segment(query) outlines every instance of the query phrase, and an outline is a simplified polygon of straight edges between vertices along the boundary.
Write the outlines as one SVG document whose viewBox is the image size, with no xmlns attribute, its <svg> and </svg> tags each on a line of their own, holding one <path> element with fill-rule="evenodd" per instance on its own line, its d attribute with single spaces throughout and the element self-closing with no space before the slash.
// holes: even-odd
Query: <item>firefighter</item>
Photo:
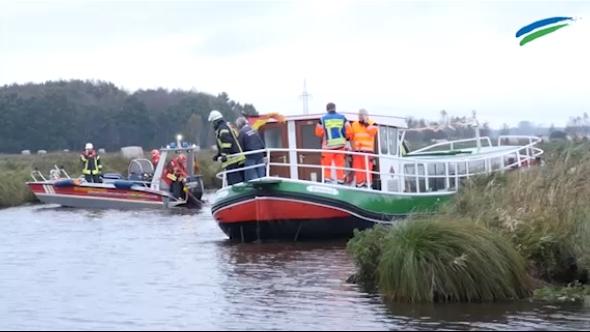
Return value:
<svg viewBox="0 0 590 332">
<path fill-rule="evenodd" d="M 322 165 L 324 168 L 324 182 L 335 182 L 332 178 L 332 165 L 336 166 L 336 182 L 343 185 L 345 181 L 345 174 L 344 170 L 345 164 L 345 150 L 347 139 L 351 134 L 350 130 L 350 125 L 345 116 L 336 112 L 336 107 L 334 103 L 328 103 L 326 107 L 327 113 L 320 120 L 315 129 L 315 135 L 322 138 Z M 330 151 L 341 151 L 344 153 L 336 153 Z"/>
<path fill-rule="evenodd" d="M 162 190 L 168 191 L 173 194 L 173 196 L 180 199 L 183 195 L 184 184 L 188 175 L 186 168 L 186 156 L 183 154 L 181 154 L 169 161 L 164 171 L 165 175 L 162 179 L 160 186 L 161 191 Z"/>
<path fill-rule="evenodd" d="M 354 122 L 351 127 L 351 139 L 353 151 L 368 154 L 374 154 L 375 150 L 375 139 L 378 129 L 374 122 L 369 117 L 368 113 L 364 108 L 359 111 L 359 120 Z M 355 174 L 356 187 L 363 187 L 367 185 L 367 174 L 371 177 L 374 163 L 373 156 L 359 155 L 353 155 L 353 167 Z"/>
<path fill-rule="evenodd" d="M 238 135 L 235 131 L 224 119 L 222 114 L 216 110 L 212 110 L 209 115 L 208 120 L 212 125 L 215 132 L 218 153 L 213 158 L 214 161 L 220 161 L 226 172 L 227 184 L 232 185 L 238 183 L 243 182 L 243 171 L 234 171 L 244 166 L 245 156 L 241 153 L 243 152 L 237 138 Z"/>
<path fill-rule="evenodd" d="M 92 143 L 86 143 L 84 152 L 80 156 L 81 161 L 83 165 L 83 169 L 82 172 L 87 182 L 92 183 L 101 183 L 102 168 L 102 164 L 99 156 L 95 150 Z"/>
</svg>

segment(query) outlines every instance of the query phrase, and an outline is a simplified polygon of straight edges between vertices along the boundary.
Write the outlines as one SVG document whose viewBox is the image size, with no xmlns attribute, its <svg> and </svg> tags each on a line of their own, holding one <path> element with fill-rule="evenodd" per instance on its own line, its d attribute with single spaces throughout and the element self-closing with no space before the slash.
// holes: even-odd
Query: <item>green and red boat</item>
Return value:
<svg viewBox="0 0 590 332">
<path fill-rule="evenodd" d="M 367 172 L 368 186 L 358 189 L 350 175 L 346 184 L 325 183 L 323 177 L 324 169 L 321 163 L 321 140 L 313 135 L 314 128 L 321 115 L 289 116 L 283 122 L 272 121 L 259 130 L 267 143 L 267 149 L 262 150 L 266 155 L 266 177 L 228 186 L 225 180 L 227 173 L 223 172 L 218 175 L 223 181 L 223 187 L 217 192 L 212 205 L 212 214 L 222 230 L 232 239 L 244 242 L 269 239 L 321 239 L 352 236 L 354 229 L 364 230 L 378 224 L 390 224 L 411 214 L 433 214 L 440 204 L 450 199 L 466 179 L 474 176 L 529 167 L 538 162 L 543 151 L 536 146 L 540 143 L 540 138 L 525 136 L 500 136 L 495 146 L 488 137 L 480 137 L 476 126 L 476 138 L 439 143 L 410 153 L 406 152 L 404 140 L 407 127 L 405 119 L 396 117 L 375 116 L 371 118 L 380 126 L 375 152 L 370 154 L 342 151 L 349 159 L 354 154 L 375 160 L 375 168 Z M 356 120 L 354 114 L 345 114 L 352 121 Z M 352 175 L 353 170 L 350 166 L 343 169 Z"/>
</svg>

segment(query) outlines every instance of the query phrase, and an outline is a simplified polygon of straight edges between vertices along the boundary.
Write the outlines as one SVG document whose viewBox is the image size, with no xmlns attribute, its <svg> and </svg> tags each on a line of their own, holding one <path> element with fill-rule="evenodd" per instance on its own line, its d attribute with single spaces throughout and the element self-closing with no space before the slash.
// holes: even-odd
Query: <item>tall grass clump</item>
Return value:
<svg viewBox="0 0 590 332">
<path fill-rule="evenodd" d="M 443 214 L 449 216 L 465 218 L 503 234 L 510 239 L 529 264 L 529 269 L 534 277 L 551 282 L 566 283 L 586 278 L 587 272 L 590 267 L 590 174 L 590 149 L 588 144 L 551 147 L 547 152 L 544 166 L 473 181 L 467 184 L 452 204 L 448 205 Z"/>
<path fill-rule="evenodd" d="M 371 288 L 375 288 L 378 278 L 377 270 L 383 253 L 383 242 L 389 230 L 386 226 L 378 225 L 371 229 L 361 232 L 355 229 L 354 236 L 349 242 L 347 246 L 347 249 L 352 255 L 354 262 L 358 268 L 358 271 L 355 275 L 353 279 Z"/>
<path fill-rule="evenodd" d="M 2 170 L 0 173 L 2 176 L 0 179 L 0 208 L 18 205 L 27 202 L 31 202 L 36 199 L 24 182 L 29 173 L 18 170 Z"/>
<path fill-rule="evenodd" d="M 375 271 L 372 281 L 386 298 L 396 301 L 409 302 L 490 302 L 524 298 L 531 294 L 531 283 L 525 267 L 525 262 L 508 240 L 484 227 L 468 222 L 447 221 L 443 222 L 424 219 L 415 219 L 399 223 L 386 232 L 381 229 L 367 231 L 350 242 L 349 249 L 356 261 L 363 261 L 359 269 L 366 277 L 371 277 L 371 271 Z M 380 247 L 367 253 L 363 248 L 372 248 Z M 380 242 L 373 241 L 382 238 Z"/>
</svg>

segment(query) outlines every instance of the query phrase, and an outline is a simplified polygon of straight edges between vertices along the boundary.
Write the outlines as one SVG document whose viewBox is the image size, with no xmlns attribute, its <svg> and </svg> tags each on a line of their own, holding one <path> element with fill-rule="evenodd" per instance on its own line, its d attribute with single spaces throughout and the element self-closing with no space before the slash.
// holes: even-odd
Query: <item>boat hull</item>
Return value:
<svg viewBox="0 0 590 332">
<path fill-rule="evenodd" d="M 180 206 L 177 201 L 162 192 L 130 189 L 111 188 L 103 184 L 92 184 L 60 186 L 50 182 L 33 182 L 28 185 L 37 198 L 43 203 L 56 204 L 66 207 L 96 209 L 131 209 L 162 208 Z M 194 203 L 190 207 L 196 207 Z"/>
<path fill-rule="evenodd" d="M 437 206 L 448 198 L 450 194 L 432 195 L 392 195 L 373 191 L 303 182 L 278 180 L 263 180 L 231 186 L 219 191 L 212 206 L 212 213 L 219 226 L 230 239 L 247 242 L 256 240 L 277 239 L 323 239 L 348 237 L 352 236 L 355 229 L 363 230 L 380 223 L 391 223 L 403 218 L 412 213 L 431 213 Z"/>
</svg>

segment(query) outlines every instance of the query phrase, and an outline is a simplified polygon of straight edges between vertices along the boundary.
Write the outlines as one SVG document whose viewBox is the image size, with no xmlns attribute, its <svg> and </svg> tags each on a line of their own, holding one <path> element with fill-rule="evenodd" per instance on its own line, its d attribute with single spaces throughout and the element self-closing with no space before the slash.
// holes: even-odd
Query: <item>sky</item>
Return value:
<svg viewBox="0 0 590 332">
<path fill-rule="evenodd" d="M 339 110 L 353 112 L 363 107 L 373 114 L 417 117 L 437 120 L 442 109 L 453 115 L 469 115 L 475 109 L 480 120 L 499 128 L 504 122 L 513 125 L 524 119 L 538 124 L 564 126 L 569 118 L 590 111 L 590 1 L 495 1 L 348 1 L 344 0 L 284 1 L 221 1 L 4 1 L 0 2 L 0 85 L 64 79 L 85 79 L 109 81 L 129 91 L 152 88 L 189 89 L 215 94 L 225 92 L 236 101 L 253 104 L 262 113 L 302 114 L 302 95 L 304 79 L 310 96 L 309 107 L 311 113 L 324 112 L 326 103 L 335 102 Z M 553 16 L 572 16 L 578 18 L 571 25 L 520 47 L 515 34 L 518 29 L 536 20 Z"/>
</svg>

